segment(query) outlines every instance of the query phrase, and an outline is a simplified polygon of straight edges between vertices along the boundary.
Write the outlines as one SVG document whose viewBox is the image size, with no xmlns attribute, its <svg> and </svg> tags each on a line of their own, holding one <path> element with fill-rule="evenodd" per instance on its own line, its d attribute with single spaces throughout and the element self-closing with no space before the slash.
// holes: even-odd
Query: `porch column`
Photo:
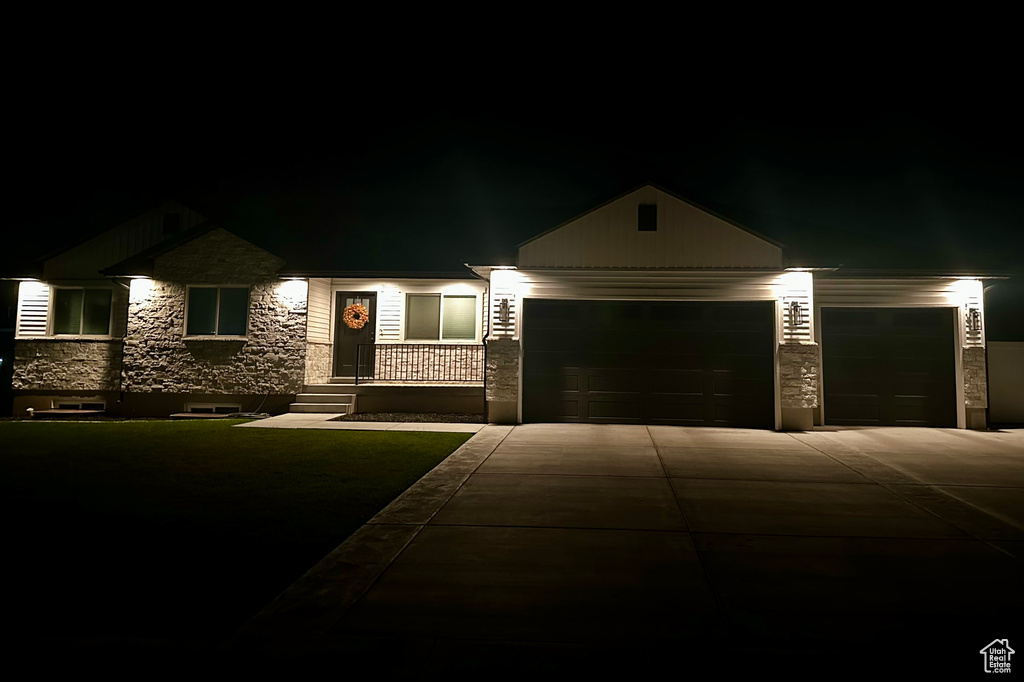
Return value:
<svg viewBox="0 0 1024 682">
<path fill-rule="evenodd" d="M 815 410 L 818 406 L 820 367 L 819 345 L 813 341 L 813 277 L 809 271 L 789 271 L 780 278 L 778 290 L 778 305 L 780 316 L 778 327 L 780 335 L 778 351 L 781 417 L 780 429 L 785 430 L 810 430 L 813 426 Z"/>
<path fill-rule="evenodd" d="M 495 338 L 486 340 L 485 395 L 488 422 L 498 424 L 518 424 L 518 400 L 520 344 L 518 339 L 508 338 Z"/>
</svg>

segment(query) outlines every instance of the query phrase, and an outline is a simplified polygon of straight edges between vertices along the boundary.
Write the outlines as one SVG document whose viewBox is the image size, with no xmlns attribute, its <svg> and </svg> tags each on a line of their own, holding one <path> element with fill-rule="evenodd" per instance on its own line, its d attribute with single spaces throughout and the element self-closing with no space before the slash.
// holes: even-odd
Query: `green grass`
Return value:
<svg viewBox="0 0 1024 682">
<path fill-rule="evenodd" d="M 6 529 L 5 571 L 12 596 L 5 615 L 25 636 L 89 636 L 217 639 L 227 636 L 388 503 L 470 437 L 466 434 L 250 429 L 231 429 L 237 421 L 189 422 L 0 423 L 0 497 Z"/>
</svg>

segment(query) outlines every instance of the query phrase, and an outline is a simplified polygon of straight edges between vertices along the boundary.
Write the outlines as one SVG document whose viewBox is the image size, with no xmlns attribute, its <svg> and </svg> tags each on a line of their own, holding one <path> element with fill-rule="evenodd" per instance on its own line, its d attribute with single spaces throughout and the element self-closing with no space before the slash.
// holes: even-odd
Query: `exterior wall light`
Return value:
<svg viewBox="0 0 1024 682">
<path fill-rule="evenodd" d="M 982 327 L 981 313 L 979 309 L 975 308 L 971 308 L 968 313 L 967 322 L 968 330 L 972 332 L 980 332 Z"/>
<path fill-rule="evenodd" d="M 801 326 L 803 323 L 803 313 L 798 301 L 791 301 L 788 306 L 790 319 L 790 325 L 795 328 Z"/>
<path fill-rule="evenodd" d="M 276 293 L 282 305 L 294 310 L 305 309 L 307 300 L 307 282 L 303 279 L 286 279 L 277 286 Z"/>
<path fill-rule="evenodd" d="M 143 304 L 152 298 L 156 286 L 154 281 L 147 277 L 135 277 L 130 279 L 129 290 L 129 302 L 133 304 Z"/>
</svg>

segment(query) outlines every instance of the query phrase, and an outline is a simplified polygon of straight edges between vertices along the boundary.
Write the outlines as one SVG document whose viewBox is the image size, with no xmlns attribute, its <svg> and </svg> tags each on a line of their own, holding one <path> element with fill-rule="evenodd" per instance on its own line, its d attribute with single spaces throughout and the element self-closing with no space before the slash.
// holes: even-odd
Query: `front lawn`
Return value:
<svg viewBox="0 0 1024 682">
<path fill-rule="evenodd" d="M 196 422 L 147 421 L 71 423 L 0 422 L 0 496 L 5 524 L 5 571 L 10 599 L 5 610 L 7 623 L 25 637 L 143 637 L 217 641 L 226 637 L 389 502 L 469 438 L 469 434 L 253 429 L 230 428 L 239 421 L 220 420 Z"/>
</svg>

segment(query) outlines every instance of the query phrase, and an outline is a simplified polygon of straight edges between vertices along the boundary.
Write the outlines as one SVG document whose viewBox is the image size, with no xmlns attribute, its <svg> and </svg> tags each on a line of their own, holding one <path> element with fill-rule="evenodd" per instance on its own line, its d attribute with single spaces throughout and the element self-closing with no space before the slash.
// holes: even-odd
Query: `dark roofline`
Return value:
<svg viewBox="0 0 1024 682">
<path fill-rule="evenodd" d="M 295 270 L 282 270 L 277 274 L 281 277 L 312 278 L 365 279 L 382 278 L 405 279 L 476 279 L 472 272 L 464 271 L 444 271 L 440 272 L 418 271 L 403 272 L 399 271 L 349 271 L 293 269 Z"/>
<path fill-rule="evenodd" d="M 831 268 L 806 268 L 822 271 L 815 272 L 815 276 L 835 278 L 868 279 L 907 278 L 944 278 L 1000 279 L 999 280 L 1011 279 L 1015 276 L 1005 271 L 991 271 L 964 269 L 960 270 L 941 270 L 929 269 L 925 270 L 907 269 L 845 269 L 841 266 Z"/>
<path fill-rule="evenodd" d="M 112 277 L 123 276 L 152 276 L 154 264 L 156 258 L 198 238 L 216 229 L 221 229 L 235 237 L 273 256 L 277 256 L 230 231 L 221 226 L 219 222 L 208 220 L 184 232 L 178 233 L 148 249 L 100 271 L 103 275 Z"/>
<path fill-rule="evenodd" d="M 585 216 L 619 200 L 645 187 L 651 187 L 746 232 L 783 250 L 787 248 L 784 244 L 762 234 L 735 221 L 655 183 L 645 182 L 615 197 L 581 213 L 517 245 L 517 253 L 520 248 Z"/>
<path fill-rule="evenodd" d="M 166 199 L 149 204 L 144 210 L 137 210 L 126 216 L 112 225 L 95 229 L 86 236 L 56 248 L 36 258 L 40 273 L 47 261 L 84 244 L 89 241 L 121 226 L 141 216 L 156 210 L 165 205 L 172 204 L 191 210 L 207 219 L 203 222 L 211 220 L 203 212 L 197 211 L 192 207 L 172 198 L 164 198 Z"/>
</svg>

